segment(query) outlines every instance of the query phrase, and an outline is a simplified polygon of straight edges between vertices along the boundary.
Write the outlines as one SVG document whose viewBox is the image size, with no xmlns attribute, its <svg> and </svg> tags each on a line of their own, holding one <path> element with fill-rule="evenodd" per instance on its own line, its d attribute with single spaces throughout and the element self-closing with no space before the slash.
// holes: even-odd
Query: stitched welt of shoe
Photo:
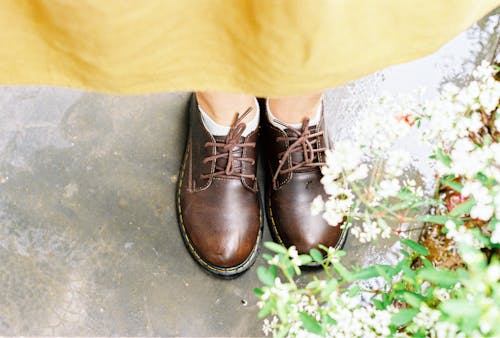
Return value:
<svg viewBox="0 0 500 338">
<path fill-rule="evenodd" d="M 256 184 L 254 189 L 249 189 L 245 183 L 248 179 L 253 188 L 255 183 L 256 157 L 255 147 L 259 133 L 252 133 L 246 137 L 240 136 L 246 126 L 240 121 L 244 116 L 236 119 L 228 135 L 224 137 L 216 137 L 210 136 L 201 122 L 196 102 L 192 100 L 190 112 L 190 128 L 186 157 L 190 166 L 191 174 L 186 176 L 181 171 L 177 202 L 181 232 L 189 250 L 198 263 L 210 272 L 227 276 L 241 273 L 250 267 L 255 257 L 261 233 L 261 215 Z M 193 189 L 189 189 L 189 178 L 193 180 Z"/>
<path fill-rule="evenodd" d="M 339 226 L 332 227 L 328 225 L 321 215 L 313 216 L 310 210 L 311 201 L 318 195 L 327 196 L 320 181 L 322 177 L 320 168 L 323 164 L 325 148 L 323 125 L 322 118 L 318 126 L 308 126 L 308 121 L 304 119 L 301 130 L 288 128 L 285 132 L 275 127 L 265 117 L 262 122 L 262 132 L 266 141 L 273 145 L 266 147 L 265 157 L 268 170 L 266 174 L 268 184 L 266 188 L 266 210 L 271 219 L 272 233 L 286 246 L 295 245 L 300 253 L 308 253 L 311 248 L 316 247 L 320 244 L 327 246 L 338 247 L 343 241 L 346 235 Z"/>
</svg>

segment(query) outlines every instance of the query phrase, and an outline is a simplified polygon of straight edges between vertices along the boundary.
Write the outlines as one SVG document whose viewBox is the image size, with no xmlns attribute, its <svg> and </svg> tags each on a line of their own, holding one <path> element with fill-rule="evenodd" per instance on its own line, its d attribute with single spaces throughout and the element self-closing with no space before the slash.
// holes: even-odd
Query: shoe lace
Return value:
<svg viewBox="0 0 500 338">
<path fill-rule="evenodd" d="M 202 179 L 217 177 L 231 177 L 255 179 L 255 174 L 244 174 L 242 171 L 242 163 L 245 162 L 255 165 L 255 159 L 247 157 L 242 157 L 244 147 L 255 148 L 257 142 L 244 142 L 240 142 L 242 135 L 246 128 L 246 124 L 242 120 L 254 109 L 250 106 L 242 115 L 236 114 L 236 118 L 232 124 L 228 133 L 223 142 L 209 142 L 205 143 L 204 147 L 214 147 L 216 150 L 216 154 L 208 156 L 203 159 L 203 163 L 215 162 L 215 170 L 213 173 L 201 175 Z M 225 164 L 221 163 L 220 159 L 227 160 Z"/>
<path fill-rule="evenodd" d="M 281 136 L 276 139 L 277 142 L 283 141 L 288 142 L 292 142 L 289 147 L 285 151 L 278 154 L 279 160 L 279 165 L 273 177 L 273 184 L 276 188 L 276 184 L 279 174 L 284 175 L 298 170 L 305 167 L 319 167 L 325 165 L 325 161 L 320 161 L 318 154 L 326 152 L 326 147 L 318 148 L 319 144 L 318 137 L 324 135 L 324 131 L 311 132 L 308 126 L 309 124 L 309 119 L 305 118 L 302 122 L 301 128 L 297 129 L 284 124 L 279 121 L 275 121 L 285 126 L 293 135 Z M 283 169 L 284 164 L 289 156 L 291 157 L 291 166 L 287 168 Z M 300 153 L 303 155 L 298 159 L 291 156 L 294 153 Z"/>
</svg>

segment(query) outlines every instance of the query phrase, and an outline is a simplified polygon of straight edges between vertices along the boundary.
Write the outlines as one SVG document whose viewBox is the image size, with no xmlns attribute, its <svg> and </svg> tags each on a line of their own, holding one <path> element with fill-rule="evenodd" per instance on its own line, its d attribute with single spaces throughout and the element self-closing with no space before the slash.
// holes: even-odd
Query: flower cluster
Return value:
<svg viewBox="0 0 500 338">
<path fill-rule="evenodd" d="M 427 127 L 421 131 L 424 141 L 434 145 L 433 164 L 442 183 L 448 190 L 445 199 L 447 203 L 447 212 L 459 220 L 445 222 L 449 237 L 458 243 L 463 243 L 477 247 L 500 243 L 500 230 L 498 225 L 500 217 L 500 131 L 500 111 L 499 107 L 500 91 L 500 83 L 493 75 L 496 69 L 484 62 L 473 72 L 471 81 L 463 88 L 459 88 L 452 84 L 445 85 L 441 97 L 427 104 L 424 119 L 428 122 Z M 488 240 L 481 241 L 481 234 L 486 236 Z M 473 227 L 471 221 L 467 222 L 467 217 L 476 222 Z M 481 233 L 475 230 L 484 225 Z"/>
<path fill-rule="evenodd" d="M 440 226 L 432 234 L 441 236 L 442 242 L 456 244 L 453 251 L 463 268 L 456 270 L 438 268 L 427 242 L 426 246 L 406 238 L 398 238 L 403 247 L 400 261 L 394 265 L 372 265 L 365 267 L 347 267 L 341 263 L 345 252 L 321 246 L 321 251 L 313 248 L 309 255 L 299 254 L 294 247 L 287 249 L 274 243 L 265 244 L 275 255 L 263 255 L 270 267 L 259 267 L 257 273 L 264 286 L 254 290 L 259 299 L 259 317 L 264 318 L 264 334 L 282 337 L 430 337 L 434 338 L 463 337 L 500 337 L 500 162 L 500 82 L 494 78 L 500 74 L 500 68 L 483 63 L 475 70 L 469 83 L 461 88 L 447 83 L 438 98 L 428 101 L 403 96 L 392 98 L 387 96 L 372 103 L 360 116 L 354 140 L 338 142 L 328 153 L 322 181 L 329 198 L 316 197 L 311 206 L 311 211 L 324 217 L 331 226 L 349 226 L 352 234 L 363 243 L 389 237 L 409 224 L 430 224 Z M 412 162 L 409 153 L 396 147 L 400 139 L 413 129 L 432 150 L 430 165 L 435 171 L 438 188 L 435 198 L 425 197 L 421 186 L 404 176 Z M 315 277 L 304 287 L 298 287 L 293 277 L 301 274 L 301 266 L 314 262 L 322 266 L 327 278 L 321 279 Z M 370 290 L 362 281 L 374 278 L 384 282 Z M 390 226 L 395 223 L 400 226 L 397 230 Z"/>
<path fill-rule="evenodd" d="M 322 168 L 323 177 L 322 182 L 329 197 L 325 202 L 320 196 L 315 199 L 311 207 L 312 214 L 321 214 L 331 226 L 347 226 L 351 228 L 351 233 L 363 243 L 391 236 L 393 232 L 388 224 L 396 222 L 402 228 L 409 223 L 418 223 L 422 218 L 411 217 L 409 211 L 429 205 L 443 209 L 441 201 L 426 198 L 421 187 L 417 187 L 414 181 L 406 179 L 404 175 L 411 162 L 409 152 L 395 148 L 399 140 L 411 131 L 420 135 L 422 140 L 433 149 L 431 164 L 446 186 L 451 189 L 454 196 L 447 200 L 447 213 L 461 204 L 454 212 L 456 218 L 465 215 L 483 222 L 489 222 L 488 229 L 491 242 L 500 244 L 500 229 L 496 229 L 500 219 L 500 127 L 500 112 L 498 105 L 500 94 L 500 81 L 495 81 L 493 67 L 484 63 L 473 72 L 471 82 L 461 89 L 450 83 L 444 85 L 441 95 L 433 100 L 414 99 L 410 96 L 386 97 L 376 100 L 360 113 L 361 118 L 354 128 L 356 132 L 354 140 L 338 142 L 332 151 L 327 152 L 326 166 Z M 449 222 L 450 238 L 457 240 L 464 239 L 469 245 L 472 241 L 468 228 L 462 225 L 454 229 Z"/>
<path fill-rule="evenodd" d="M 324 256 L 319 250 L 313 249 L 309 255 L 297 255 L 295 248 L 286 249 L 274 243 L 265 243 L 266 247 L 275 252 L 274 256 L 266 255 L 270 267 L 259 267 L 258 274 L 264 286 L 254 290 L 258 297 L 259 316 L 264 318 L 263 333 L 267 335 L 293 337 L 433 337 L 438 338 L 461 337 L 497 337 L 500 333 L 497 323 L 500 318 L 500 262 L 496 260 L 486 265 L 487 258 L 480 250 L 465 246 L 460 248 L 468 269 L 459 273 L 437 269 L 426 263 L 418 268 L 409 268 L 416 257 L 426 261 L 427 249 L 414 241 L 404 239 L 403 244 L 414 253 L 405 252 L 405 257 L 396 266 L 378 265 L 350 270 L 341 263 L 343 252 L 323 247 L 329 253 Z M 300 273 L 300 267 L 312 261 L 321 264 L 329 279 L 323 280 L 315 278 L 302 288 L 297 285 L 293 278 L 295 273 Z M 387 282 L 383 290 L 362 290 L 359 281 L 381 277 Z M 361 298 L 361 293 L 371 295 L 366 302 Z"/>
<path fill-rule="evenodd" d="M 320 195 L 312 203 L 311 210 L 313 214 L 322 214 L 326 221 L 333 226 L 341 225 L 351 227 L 351 233 L 362 242 L 369 242 L 377 239 L 390 237 L 392 230 L 387 224 L 389 220 L 406 221 L 407 216 L 397 210 L 387 209 L 387 205 L 401 199 L 406 192 L 411 192 L 419 199 L 423 198 L 422 188 L 417 188 L 414 181 L 405 179 L 404 175 L 411 161 L 409 153 L 402 149 L 395 148 L 396 142 L 409 133 L 416 121 L 422 108 L 420 101 L 407 96 L 394 97 L 386 96 L 375 101 L 359 114 L 363 117 L 354 128 L 355 136 L 353 140 L 347 140 L 336 143 L 333 150 L 326 152 L 326 165 L 322 169 L 322 184 L 329 197 L 325 202 Z M 412 196 L 413 203 L 418 201 Z"/>
</svg>

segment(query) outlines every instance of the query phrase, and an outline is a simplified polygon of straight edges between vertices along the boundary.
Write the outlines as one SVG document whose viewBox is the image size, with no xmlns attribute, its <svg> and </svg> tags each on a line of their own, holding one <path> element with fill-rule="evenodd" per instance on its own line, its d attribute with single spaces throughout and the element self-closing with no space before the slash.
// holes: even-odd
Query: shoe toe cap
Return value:
<svg viewBox="0 0 500 338">
<path fill-rule="evenodd" d="M 292 245 L 296 247 L 299 253 L 308 253 L 313 248 L 318 248 L 320 244 L 329 247 L 338 247 L 341 243 L 343 239 L 343 231 L 340 224 L 332 226 L 325 221 L 321 215 L 311 215 L 310 207 L 302 205 L 297 205 L 293 206 L 277 206 L 272 208 L 269 214 L 271 230 L 280 242 L 288 247 Z"/>
</svg>

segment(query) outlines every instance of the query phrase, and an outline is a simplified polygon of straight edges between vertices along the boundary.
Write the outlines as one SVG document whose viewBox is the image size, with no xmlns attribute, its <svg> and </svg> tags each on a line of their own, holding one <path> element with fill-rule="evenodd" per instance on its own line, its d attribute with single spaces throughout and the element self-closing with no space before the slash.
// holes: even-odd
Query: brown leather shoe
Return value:
<svg viewBox="0 0 500 338">
<path fill-rule="evenodd" d="M 337 226 L 331 226 L 323 219 L 321 215 L 313 216 L 311 212 L 311 203 L 316 196 L 321 195 L 326 199 L 327 196 L 320 181 L 322 177 L 320 167 L 325 164 L 324 159 L 326 147 L 324 131 L 324 121 L 322 117 L 317 126 L 308 126 L 309 120 L 305 118 L 300 129 L 288 128 L 284 131 L 270 123 L 267 114 L 263 114 L 262 127 L 266 153 L 266 174 L 267 178 L 266 199 L 266 210 L 270 229 L 275 241 L 287 247 L 295 245 L 299 253 L 309 253 L 311 248 L 317 248 L 319 244 L 336 248 L 342 248 L 348 233 Z"/>
<path fill-rule="evenodd" d="M 179 177 L 176 202 L 179 225 L 186 247 L 193 257 L 203 268 L 216 275 L 228 277 L 235 276 L 247 270 L 255 261 L 262 232 L 262 216 L 258 198 L 258 189 L 256 177 L 256 144 L 258 137 L 258 129 L 245 137 L 241 136 L 246 126 L 241 121 L 250 110 L 236 119 L 226 137 L 212 136 L 204 126 L 195 96 L 193 94 L 189 109 L 189 130 L 184 158 L 182 163 Z"/>
</svg>

